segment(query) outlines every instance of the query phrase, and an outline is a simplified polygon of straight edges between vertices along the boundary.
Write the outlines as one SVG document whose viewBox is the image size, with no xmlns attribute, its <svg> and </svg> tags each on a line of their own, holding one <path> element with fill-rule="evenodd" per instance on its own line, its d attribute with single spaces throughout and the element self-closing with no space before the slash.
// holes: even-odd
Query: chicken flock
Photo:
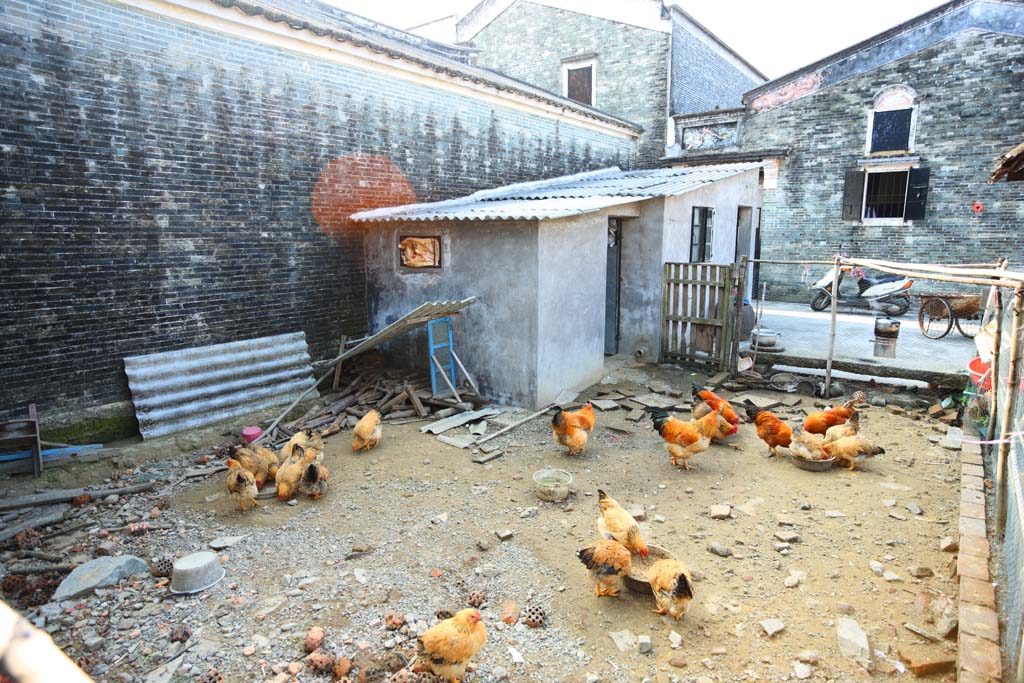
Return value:
<svg viewBox="0 0 1024 683">
<path fill-rule="evenodd" d="M 599 505 L 606 535 L 578 551 L 577 556 L 592 575 L 597 596 L 618 597 L 628 576 L 647 582 L 655 602 L 655 613 L 682 619 L 694 597 L 692 573 L 684 563 L 671 557 L 653 558 L 638 523 L 614 498 L 598 489 Z M 259 489 L 273 483 L 279 501 L 287 501 L 300 494 L 315 500 L 326 494 L 330 473 L 324 462 L 323 441 L 318 433 L 304 429 L 293 436 L 278 452 L 256 444 L 232 446 L 228 460 L 227 489 L 241 512 L 256 507 Z M 771 456 L 823 460 L 833 458 L 851 471 L 866 458 L 885 451 L 859 433 L 859 415 L 855 407 L 867 398 L 859 391 L 844 405 L 807 415 L 799 433 L 773 413 L 748 402 L 742 408 Z M 674 417 L 664 409 L 647 408 L 654 430 L 661 436 L 672 464 L 686 470 L 693 469 L 689 459 L 707 450 L 712 443 L 722 443 L 738 432 L 741 418 L 729 401 L 694 383 L 692 394 L 695 402 L 690 421 Z M 470 662 L 487 641 L 486 628 L 477 609 L 464 609 L 424 632 L 417 640 L 417 671 L 433 673 L 452 683 L 459 683 Z M 581 455 L 597 423 L 592 403 L 588 403 L 574 413 L 555 406 L 551 426 L 554 442 L 566 448 L 569 456 Z M 360 452 L 377 447 L 382 439 L 381 413 L 371 409 L 353 428 L 352 450 Z"/>
</svg>

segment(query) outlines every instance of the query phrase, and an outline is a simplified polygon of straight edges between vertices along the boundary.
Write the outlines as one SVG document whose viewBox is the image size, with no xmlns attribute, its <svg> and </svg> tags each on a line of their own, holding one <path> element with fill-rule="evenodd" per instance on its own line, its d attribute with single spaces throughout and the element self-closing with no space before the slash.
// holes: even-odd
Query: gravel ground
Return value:
<svg viewBox="0 0 1024 683">
<path fill-rule="evenodd" d="M 692 459 L 690 473 L 673 468 L 650 424 L 627 422 L 625 410 L 598 413 L 598 425 L 582 457 L 570 458 L 553 442 L 544 417 L 497 438 L 504 455 L 485 466 L 471 463 L 472 455 L 419 432 L 417 424 L 386 427 L 381 447 L 367 454 L 351 454 L 345 434 L 327 441 L 326 462 L 331 469 L 330 489 L 324 499 L 287 505 L 266 499 L 255 512 L 237 513 L 223 487 L 222 475 L 80 511 L 94 526 L 47 542 L 42 549 L 87 558 L 107 552 L 128 553 L 147 559 L 205 549 L 216 536 L 244 537 L 220 552 L 227 578 L 198 596 L 174 597 L 152 577 L 140 577 L 89 597 L 25 611 L 75 659 L 83 659 L 97 681 L 198 681 L 212 666 L 228 681 L 329 680 L 306 669 L 293 676 L 283 673 L 289 663 L 304 661 L 303 640 L 312 625 L 326 629 L 325 648 L 348 657 L 405 648 L 442 611 L 462 608 L 471 590 L 482 589 L 488 601 L 482 609 L 489 636 L 466 683 L 499 681 L 570 682 L 857 680 L 871 676 L 900 677 L 897 651 L 903 644 L 924 642 L 901 626 L 909 621 L 931 629 L 932 607 L 957 590 L 939 540 L 956 534 L 959 455 L 934 443 L 941 427 L 913 410 L 902 416 L 874 406 L 864 411 L 863 432 L 888 449 L 859 472 L 808 473 L 767 457 L 751 426 L 743 425 L 732 446 L 716 446 Z M 678 623 L 651 613 L 653 598 L 624 592 L 620 599 L 597 598 L 575 551 L 594 539 L 599 486 L 624 503 L 645 506 L 645 536 L 687 562 L 698 577 L 692 610 Z M 588 398 L 615 388 L 642 391 L 652 379 L 687 388 L 693 375 L 673 368 L 622 367 L 583 395 Z M 835 635 L 839 616 L 850 616 L 867 632 L 876 655 L 873 675 L 842 654 Z M 574 474 L 574 492 L 565 503 L 542 503 L 533 496 L 531 474 L 547 464 Z M 497 615 L 504 600 L 544 609 L 548 623 L 542 628 L 502 624 Z M 122 476 L 123 482 L 146 477 L 175 481 L 194 459 L 174 457 Z M 172 529 L 135 535 L 97 531 L 149 518 Z M 408 622 L 399 632 L 385 629 L 384 614 L 402 612 Z M 511 409 L 491 422 L 491 431 L 528 413 Z M 785 629 L 770 637 L 760 622 L 781 619 Z M 927 646 L 936 654 L 954 653 L 954 640 Z M 652 650 L 644 653 L 630 636 L 649 636 Z M 710 507 L 729 504 L 728 517 L 712 519 Z M 185 642 L 172 642 L 172 636 L 183 624 L 191 633 Z M 934 575 L 915 579 L 908 567 L 927 567 Z M 157 667 L 176 661 L 176 671 L 161 678 Z M 712 542 L 728 550 L 727 557 L 708 552 Z M 796 424 L 804 415 L 799 407 L 785 413 Z M 608 634 L 622 631 L 623 652 Z M 512 530 L 512 540 L 500 541 L 495 531 Z M 163 493 L 167 508 L 150 513 Z M 874 574 L 879 562 L 892 580 Z M 786 533 L 800 536 L 785 546 Z"/>
</svg>

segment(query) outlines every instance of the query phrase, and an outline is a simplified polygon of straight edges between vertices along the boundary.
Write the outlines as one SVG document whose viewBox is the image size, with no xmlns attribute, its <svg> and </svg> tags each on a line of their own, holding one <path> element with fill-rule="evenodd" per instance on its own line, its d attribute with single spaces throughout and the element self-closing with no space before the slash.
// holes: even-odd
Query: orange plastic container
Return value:
<svg viewBox="0 0 1024 683">
<path fill-rule="evenodd" d="M 972 381 L 977 385 L 985 375 L 985 380 L 978 386 L 982 391 L 986 391 L 992 389 L 992 379 L 990 374 L 986 376 L 989 370 L 990 366 L 982 361 L 980 357 L 975 357 L 968 363 L 968 368 Z"/>
</svg>

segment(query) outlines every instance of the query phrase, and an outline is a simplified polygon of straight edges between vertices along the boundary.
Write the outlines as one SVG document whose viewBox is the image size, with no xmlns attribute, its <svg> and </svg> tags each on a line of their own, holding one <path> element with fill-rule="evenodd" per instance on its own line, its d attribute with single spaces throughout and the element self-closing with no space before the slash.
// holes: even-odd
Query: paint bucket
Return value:
<svg viewBox="0 0 1024 683">
<path fill-rule="evenodd" d="M 247 443 L 252 443 L 262 435 L 262 431 L 260 427 L 256 426 L 247 426 L 242 431 L 242 435 Z"/>
</svg>

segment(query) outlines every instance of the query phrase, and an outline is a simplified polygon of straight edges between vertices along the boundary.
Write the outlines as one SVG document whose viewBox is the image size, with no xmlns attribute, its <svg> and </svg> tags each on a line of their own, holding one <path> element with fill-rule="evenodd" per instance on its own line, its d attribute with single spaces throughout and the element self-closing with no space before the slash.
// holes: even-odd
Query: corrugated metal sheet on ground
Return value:
<svg viewBox="0 0 1024 683">
<path fill-rule="evenodd" d="M 465 197 L 445 201 L 383 208 L 353 214 L 352 220 L 364 222 L 513 219 L 545 219 L 584 214 L 612 206 L 658 197 L 682 195 L 705 186 L 761 167 L 761 162 L 740 163 L 632 171 L 622 171 L 616 167 L 590 172 L 484 190 Z"/>
<path fill-rule="evenodd" d="M 244 415 L 263 408 L 287 403 L 314 384 L 311 364 L 304 331 L 128 358 L 124 362 L 141 434 L 145 438 L 159 437 Z"/>
</svg>

